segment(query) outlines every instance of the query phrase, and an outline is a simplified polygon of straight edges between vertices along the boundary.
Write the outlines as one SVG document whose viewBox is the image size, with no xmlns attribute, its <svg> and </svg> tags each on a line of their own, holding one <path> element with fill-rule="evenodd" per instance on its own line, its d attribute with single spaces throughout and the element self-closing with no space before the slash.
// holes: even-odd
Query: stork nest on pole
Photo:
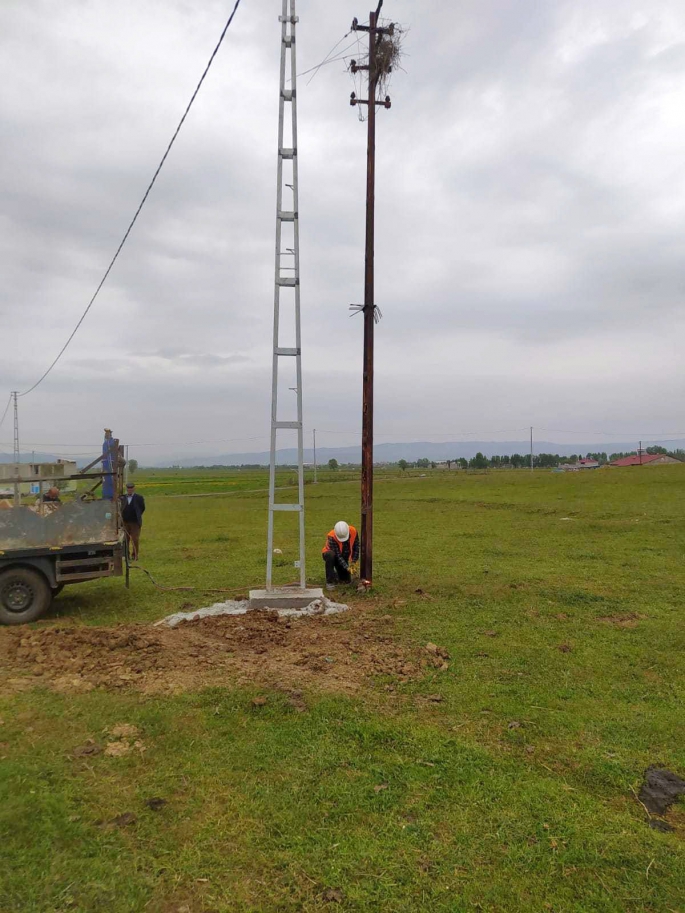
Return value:
<svg viewBox="0 0 685 913">
<path fill-rule="evenodd" d="M 379 35 L 375 49 L 376 75 L 377 85 L 382 95 L 387 91 L 392 74 L 399 66 L 402 56 L 402 43 L 404 31 L 397 23 L 390 23 L 385 27 L 389 30 Z"/>
<path fill-rule="evenodd" d="M 375 60 L 375 74 L 368 74 L 375 79 L 376 89 L 376 96 L 382 98 L 386 96 L 393 73 L 398 69 L 403 69 L 400 64 L 403 54 L 403 42 L 407 29 L 388 20 L 378 23 L 385 31 L 376 35 Z M 369 61 L 368 51 L 363 54 L 358 32 L 357 34 L 358 50 L 359 56 L 355 59 L 351 60 L 347 70 L 353 75 L 354 81 L 355 94 L 364 95 L 361 81 L 357 85 L 358 74 L 363 70 L 368 69 Z M 364 122 L 369 114 L 362 105 L 357 106 L 359 120 Z"/>
</svg>

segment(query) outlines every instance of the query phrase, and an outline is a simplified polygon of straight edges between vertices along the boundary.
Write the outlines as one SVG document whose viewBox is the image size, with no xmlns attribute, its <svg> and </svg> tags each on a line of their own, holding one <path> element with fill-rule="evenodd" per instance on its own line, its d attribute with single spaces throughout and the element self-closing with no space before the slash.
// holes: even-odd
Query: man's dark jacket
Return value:
<svg viewBox="0 0 685 913">
<path fill-rule="evenodd" d="M 125 522 L 130 522 L 135 523 L 139 526 L 142 526 L 142 516 L 145 510 L 145 502 L 143 496 L 134 492 L 130 505 L 128 503 L 128 495 L 121 495 L 120 502 L 122 517 Z"/>
</svg>

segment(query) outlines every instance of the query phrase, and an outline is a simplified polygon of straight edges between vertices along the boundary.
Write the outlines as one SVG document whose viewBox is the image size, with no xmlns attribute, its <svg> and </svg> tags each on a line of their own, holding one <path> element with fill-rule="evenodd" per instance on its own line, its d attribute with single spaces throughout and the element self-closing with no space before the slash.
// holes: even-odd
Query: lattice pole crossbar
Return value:
<svg viewBox="0 0 685 913">
<path fill-rule="evenodd" d="M 299 570 L 300 586 L 304 589 L 306 585 L 305 552 L 302 382 L 301 358 L 298 175 L 296 61 L 296 27 L 295 0 L 283 0 L 281 21 L 281 53 L 280 74 L 275 263 L 271 429 L 266 590 L 273 589 L 274 518 L 276 513 L 293 511 L 299 513 Z M 296 430 L 298 443 L 298 503 L 277 503 L 276 498 L 276 460 L 278 433 L 282 430 Z M 296 420 L 279 420 L 278 388 L 280 359 L 295 359 L 296 371 Z M 295 347 L 281 346 L 281 317 L 285 320 L 294 320 Z M 284 247 L 284 225 L 292 225 L 292 247 Z M 285 145 L 287 111 L 291 117 L 290 145 Z M 293 205 L 284 209 L 284 198 Z M 289 86 L 285 78 L 289 68 Z M 293 177 L 287 179 L 291 167 Z"/>
</svg>

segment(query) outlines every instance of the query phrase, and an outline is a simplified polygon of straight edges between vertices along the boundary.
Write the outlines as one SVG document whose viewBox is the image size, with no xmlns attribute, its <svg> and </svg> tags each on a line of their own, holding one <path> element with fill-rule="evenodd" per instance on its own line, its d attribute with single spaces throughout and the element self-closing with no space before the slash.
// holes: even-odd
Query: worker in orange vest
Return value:
<svg viewBox="0 0 685 913">
<path fill-rule="evenodd" d="M 334 529 L 329 532 L 322 553 L 326 571 L 326 586 L 328 590 L 334 589 L 337 583 L 350 583 L 352 579 L 352 572 L 359 559 L 360 544 L 357 530 L 344 521 L 340 521 L 335 524 Z"/>
</svg>

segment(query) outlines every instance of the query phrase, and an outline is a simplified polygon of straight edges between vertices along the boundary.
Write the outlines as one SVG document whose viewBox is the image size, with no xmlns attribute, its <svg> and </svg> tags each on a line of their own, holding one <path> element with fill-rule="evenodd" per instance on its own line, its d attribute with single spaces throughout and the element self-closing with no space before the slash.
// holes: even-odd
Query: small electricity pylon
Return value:
<svg viewBox="0 0 685 913">
<path fill-rule="evenodd" d="M 299 513 L 299 570 L 300 588 L 304 590 L 306 586 L 305 551 L 302 378 L 301 357 L 298 180 L 296 61 L 296 29 L 295 0 L 283 0 L 280 20 L 282 28 L 280 75 L 275 270 L 270 467 L 269 484 L 266 591 L 272 591 L 274 519 L 275 512 L 292 511 Z M 298 503 L 275 503 L 275 489 L 277 437 L 278 430 L 296 430 L 298 440 Z M 296 420 L 279 421 L 278 398 L 279 363 L 281 358 L 295 359 L 296 371 Z M 285 347 L 280 344 L 282 305 L 294 310 L 287 315 L 294 320 L 295 347 Z M 291 125 L 291 146 L 285 147 L 285 117 L 286 105 L 290 105 Z M 292 223 L 292 246 L 283 250 L 283 226 Z M 283 193 L 291 192 L 292 204 L 290 208 L 283 209 Z M 284 162 L 292 163 L 292 177 L 290 181 L 284 171 Z M 286 76 L 288 57 L 290 66 L 290 88 L 286 88 Z M 283 303 L 280 297 L 285 290 L 290 290 L 290 300 Z M 288 266 L 284 266 L 284 258 L 288 258 Z"/>
</svg>

